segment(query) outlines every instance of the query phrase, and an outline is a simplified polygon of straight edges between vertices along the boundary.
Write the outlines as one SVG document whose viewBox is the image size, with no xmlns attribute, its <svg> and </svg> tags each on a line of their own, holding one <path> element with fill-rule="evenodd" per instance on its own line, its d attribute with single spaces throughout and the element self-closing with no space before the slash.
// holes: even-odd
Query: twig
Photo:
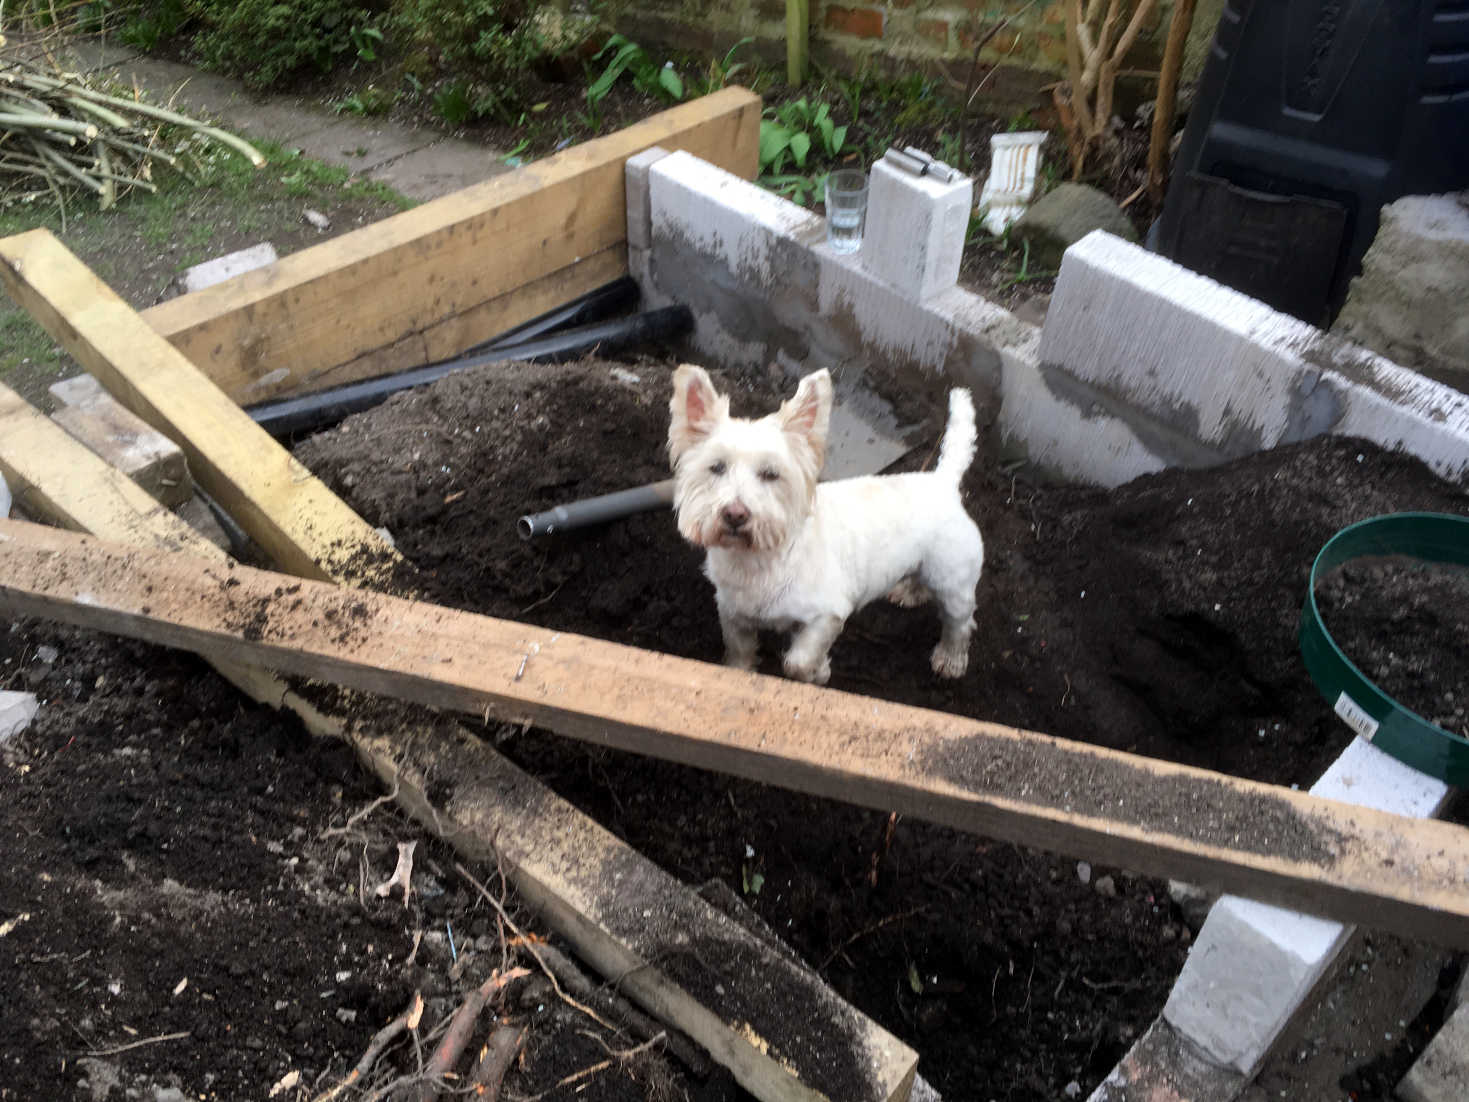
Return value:
<svg viewBox="0 0 1469 1102">
<path fill-rule="evenodd" d="M 374 1035 L 360 1060 L 342 1081 L 328 1091 L 318 1096 L 312 1102 L 329 1102 L 341 1094 L 369 1074 L 387 1046 L 405 1031 L 416 1031 L 424 1008 L 424 1003 L 421 993 L 415 992 L 412 1002 L 405 1012 L 388 1023 Z"/>
<path fill-rule="evenodd" d="M 525 935 L 511 918 L 501 902 L 494 897 L 483 884 L 473 877 L 463 865 L 456 861 L 454 867 L 481 895 L 497 912 L 500 918 L 536 960 L 548 978 L 554 991 L 562 1001 L 585 1014 L 610 1031 L 616 1032 L 616 1027 L 588 1007 L 569 996 L 563 989 L 554 973 L 550 969 L 532 941 Z"/>
<path fill-rule="evenodd" d="M 441 1083 L 457 1062 L 467 1045 L 479 1015 L 490 998 L 512 980 L 531 974 L 527 969 L 517 968 L 505 973 L 494 974 L 466 997 L 452 1017 L 448 1029 L 423 1070 L 423 1079 L 415 1095 L 417 1102 L 429 1102 L 438 1095 Z"/>
<path fill-rule="evenodd" d="M 164 1042 L 187 1038 L 191 1036 L 191 1031 L 181 1031 L 142 1039 L 105 1049 L 87 1051 L 85 1055 L 89 1057 L 102 1057 L 114 1055 L 142 1047 Z"/>
<path fill-rule="evenodd" d="M 616 1052 L 608 1058 L 563 1078 L 546 1090 L 521 1100 L 521 1102 L 536 1102 L 562 1088 L 573 1084 L 607 1069 L 619 1063 L 623 1063 L 653 1047 L 658 1041 L 665 1039 L 662 1033 L 632 1048 Z"/>
<path fill-rule="evenodd" d="M 589 1002 L 597 1000 L 629 1030 L 641 1039 L 649 1039 L 663 1032 L 666 1036 L 669 1052 L 700 1079 L 707 1077 L 710 1069 L 709 1061 L 695 1044 L 677 1032 L 671 1031 L 653 1018 L 640 1011 L 610 989 L 595 987 L 593 981 L 567 956 L 550 945 L 540 945 L 538 950 L 544 963 L 572 994 Z"/>
<path fill-rule="evenodd" d="M 959 146 L 962 156 L 966 162 L 968 157 L 967 140 L 967 118 L 974 98 L 980 90 L 975 81 L 982 49 L 1016 18 L 1035 4 L 1036 0 L 1028 0 L 1025 5 L 1005 18 L 980 38 L 974 49 L 969 73 L 965 83 L 963 106 L 960 113 L 959 128 Z M 962 171 L 967 171 L 967 164 L 962 163 L 954 166 Z"/>
<path fill-rule="evenodd" d="M 855 933 L 829 954 L 818 967 L 818 972 L 824 972 L 829 965 L 851 945 L 890 924 L 916 915 L 926 910 L 926 906 L 920 906 L 906 911 L 889 915 Z"/>
<path fill-rule="evenodd" d="M 528 1031 L 524 1026 L 502 1024 L 494 1029 L 483 1047 L 470 1079 L 470 1093 L 489 1102 L 497 1102 L 508 1069 L 524 1046 Z"/>
<path fill-rule="evenodd" d="M 401 886 L 403 891 L 403 901 L 405 908 L 409 903 L 414 852 L 418 843 L 414 841 L 398 842 L 398 857 L 395 869 L 390 878 L 377 886 L 374 890 L 374 894 L 379 897 L 386 897 L 395 886 Z"/>
</svg>

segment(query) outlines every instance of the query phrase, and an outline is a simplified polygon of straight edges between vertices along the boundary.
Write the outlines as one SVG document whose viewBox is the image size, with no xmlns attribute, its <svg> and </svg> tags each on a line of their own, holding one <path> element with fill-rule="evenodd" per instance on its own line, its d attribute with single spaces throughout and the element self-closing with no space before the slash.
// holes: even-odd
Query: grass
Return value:
<svg viewBox="0 0 1469 1102">
<path fill-rule="evenodd" d="M 157 178 L 157 192 L 132 191 L 105 213 L 84 195 L 68 196 L 64 231 L 60 209 L 51 200 L 0 206 L 0 237 L 44 227 L 54 234 L 116 292 L 138 310 L 152 305 L 171 281 L 191 266 L 265 239 L 272 242 L 282 254 L 315 242 L 319 235 L 300 221 L 305 207 L 340 212 L 344 230 L 362 219 L 379 219 L 414 204 L 382 184 L 354 177 L 348 169 L 310 159 L 275 142 L 258 142 L 267 166 L 256 171 L 242 158 L 219 150 L 202 150 L 189 180 L 171 172 Z M 0 381 L 42 407 L 48 407 L 47 386 L 76 369 L 68 357 L 23 309 L 0 296 Z"/>
</svg>

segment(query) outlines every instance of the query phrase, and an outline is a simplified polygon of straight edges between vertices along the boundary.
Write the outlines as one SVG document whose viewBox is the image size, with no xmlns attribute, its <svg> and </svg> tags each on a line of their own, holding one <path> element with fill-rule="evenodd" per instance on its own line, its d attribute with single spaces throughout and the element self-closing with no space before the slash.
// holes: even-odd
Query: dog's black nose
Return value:
<svg viewBox="0 0 1469 1102">
<path fill-rule="evenodd" d="M 737 531 L 748 522 L 750 515 L 749 510 L 740 503 L 733 503 L 723 508 L 721 512 L 721 518 L 728 528 L 733 531 Z"/>
</svg>

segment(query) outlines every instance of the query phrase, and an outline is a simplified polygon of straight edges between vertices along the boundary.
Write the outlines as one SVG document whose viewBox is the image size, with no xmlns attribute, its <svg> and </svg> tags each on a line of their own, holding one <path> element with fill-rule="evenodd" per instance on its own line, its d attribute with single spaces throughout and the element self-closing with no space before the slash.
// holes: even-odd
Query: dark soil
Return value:
<svg viewBox="0 0 1469 1102">
<path fill-rule="evenodd" d="M 956 684 L 935 680 L 926 662 L 936 627 L 928 613 L 879 604 L 855 617 L 833 651 L 833 687 L 982 718 L 1277 783 L 1309 785 L 1350 738 L 1302 672 L 1294 639 L 1309 566 L 1320 545 L 1344 524 L 1381 512 L 1415 509 L 1463 513 L 1469 498 L 1410 458 L 1358 441 L 1325 439 L 1252 457 L 1214 470 L 1164 472 L 1110 492 L 1038 485 L 981 459 L 966 480 L 967 500 L 986 537 L 987 559 L 970 674 Z M 1190 938 L 1161 885 L 1120 870 L 1095 870 L 1088 885 L 1070 861 L 629 755 L 583 747 L 537 732 L 504 731 L 499 747 L 668 869 L 691 882 L 723 877 L 844 995 L 921 1051 L 924 1071 L 948 1097 L 1056 1098 L 1073 1077 L 1089 1090 L 1161 1006 Z M 596 361 L 563 368 L 518 368 L 447 380 L 303 443 L 297 454 L 375 524 L 386 525 L 420 573 L 410 581 L 435 601 L 717 662 L 721 650 L 709 586 L 665 513 L 636 516 L 600 529 L 525 544 L 513 532 L 516 515 L 665 476 L 667 367 L 646 363 L 626 382 Z M 1463 700 L 1469 683 L 1457 610 L 1432 589 L 1395 600 L 1419 617 L 1420 687 L 1435 700 Z M 765 380 L 729 378 L 736 413 L 766 410 L 775 399 Z M 1382 610 L 1345 610 L 1335 618 L 1370 637 L 1380 629 Z"/>
</svg>

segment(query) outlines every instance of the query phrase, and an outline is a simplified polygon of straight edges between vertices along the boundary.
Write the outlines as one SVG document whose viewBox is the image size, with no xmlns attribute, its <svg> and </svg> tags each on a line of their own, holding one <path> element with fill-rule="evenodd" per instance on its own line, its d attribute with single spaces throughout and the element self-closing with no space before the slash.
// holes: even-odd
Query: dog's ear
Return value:
<svg viewBox="0 0 1469 1102">
<path fill-rule="evenodd" d="M 819 463 L 824 457 L 833 399 L 833 388 L 828 370 L 821 369 L 802 378 L 795 395 L 781 406 L 778 416 L 782 429 L 787 433 L 804 440 L 816 455 Z"/>
<path fill-rule="evenodd" d="M 728 416 L 729 397 L 719 395 L 706 371 L 701 367 L 691 364 L 681 364 L 674 372 L 668 447 L 671 460 L 676 463 L 681 455 L 691 447 L 708 437 Z"/>
</svg>

